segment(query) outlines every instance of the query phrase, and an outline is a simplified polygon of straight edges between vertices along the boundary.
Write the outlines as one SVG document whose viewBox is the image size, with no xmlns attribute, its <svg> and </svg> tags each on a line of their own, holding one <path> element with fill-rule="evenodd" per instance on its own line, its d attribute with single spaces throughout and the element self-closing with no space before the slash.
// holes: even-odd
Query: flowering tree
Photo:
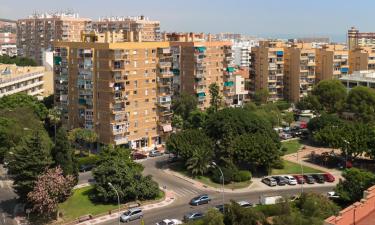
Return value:
<svg viewBox="0 0 375 225">
<path fill-rule="evenodd" d="M 74 177 L 71 175 L 63 176 L 63 170 L 59 167 L 55 167 L 57 168 L 48 169 L 42 174 L 38 177 L 33 190 L 28 194 L 28 198 L 29 202 L 33 205 L 33 210 L 38 213 L 45 213 L 49 214 L 53 213 L 57 211 L 58 203 L 65 201 L 71 194 L 72 189 L 74 185 Z"/>
</svg>

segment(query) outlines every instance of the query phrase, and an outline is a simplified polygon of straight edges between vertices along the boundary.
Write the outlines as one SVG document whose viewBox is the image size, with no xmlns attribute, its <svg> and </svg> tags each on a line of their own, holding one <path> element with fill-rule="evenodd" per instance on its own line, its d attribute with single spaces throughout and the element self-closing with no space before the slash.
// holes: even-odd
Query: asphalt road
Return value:
<svg viewBox="0 0 375 225">
<path fill-rule="evenodd" d="M 13 192 L 12 186 L 12 182 L 8 179 L 6 175 L 6 170 L 2 167 L 4 166 L 0 165 L 0 225 L 12 225 L 17 223 L 12 219 L 12 217 L 16 203 L 16 199 L 17 195 Z"/>
<path fill-rule="evenodd" d="M 173 204 L 163 208 L 148 210 L 144 212 L 144 221 L 146 225 L 152 225 L 166 218 L 176 218 L 181 220 L 185 214 L 195 211 L 205 211 L 209 208 L 222 203 L 222 195 L 220 192 L 212 191 L 205 191 L 194 187 L 188 182 L 171 175 L 164 173 L 161 169 L 165 167 L 168 156 L 162 156 L 164 157 L 151 158 L 139 162 L 145 166 L 144 174 L 148 175 L 149 174 L 153 176 L 154 180 L 158 182 L 160 186 L 166 186 L 168 190 L 173 190 L 176 194 L 177 199 L 175 200 Z M 225 193 L 225 201 L 233 200 L 237 201 L 244 200 L 254 203 L 258 203 L 261 195 L 280 195 L 284 196 L 297 194 L 301 190 L 297 188 L 285 189 L 285 188 L 281 190 L 275 187 L 268 190 L 248 193 Z M 188 203 L 191 198 L 203 193 L 205 194 L 209 194 L 212 200 L 210 204 L 198 206 L 190 206 Z M 326 193 L 332 189 L 331 187 L 321 186 L 316 185 L 312 186 L 304 185 L 304 191 L 308 192 Z M 92 179 L 90 171 L 80 174 L 80 183 L 85 183 Z M 117 224 L 117 219 L 101 223 L 101 225 Z M 127 224 L 132 225 L 141 224 L 140 220 L 136 221 L 133 221 Z"/>
</svg>

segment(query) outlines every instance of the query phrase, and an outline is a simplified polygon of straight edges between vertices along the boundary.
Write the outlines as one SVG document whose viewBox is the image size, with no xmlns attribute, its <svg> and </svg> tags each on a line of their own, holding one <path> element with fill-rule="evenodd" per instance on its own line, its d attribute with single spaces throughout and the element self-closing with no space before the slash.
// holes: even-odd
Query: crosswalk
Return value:
<svg viewBox="0 0 375 225">
<path fill-rule="evenodd" d="M 0 180 L 0 189 L 11 189 L 12 187 L 13 181 L 11 180 Z"/>
<path fill-rule="evenodd" d="M 180 197 L 189 196 L 194 196 L 199 194 L 199 192 L 195 190 L 184 188 L 176 188 L 172 189 L 175 194 Z"/>
</svg>

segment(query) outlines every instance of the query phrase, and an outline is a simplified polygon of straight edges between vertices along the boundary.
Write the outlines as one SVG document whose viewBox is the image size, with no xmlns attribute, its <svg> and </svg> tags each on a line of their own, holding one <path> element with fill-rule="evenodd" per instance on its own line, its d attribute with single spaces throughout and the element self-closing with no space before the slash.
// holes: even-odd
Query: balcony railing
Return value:
<svg viewBox="0 0 375 225">
<path fill-rule="evenodd" d="M 159 62 L 158 65 L 160 68 L 169 67 L 173 66 L 172 65 L 172 63 L 170 62 Z"/>
</svg>

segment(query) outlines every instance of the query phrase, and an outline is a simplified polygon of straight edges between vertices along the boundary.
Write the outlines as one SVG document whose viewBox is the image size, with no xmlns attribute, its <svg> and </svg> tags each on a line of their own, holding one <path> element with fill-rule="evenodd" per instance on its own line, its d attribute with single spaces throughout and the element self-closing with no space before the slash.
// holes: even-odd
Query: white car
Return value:
<svg viewBox="0 0 375 225">
<path fill-rule="evenodd" d="M 246 201 L 239 201 L 237 202 L 241 207 L 246 208 L 253 207 L 253 204 L 250 203 Z"/>
<path fill-rule="evenodd" d="M 328 199 L 329 198 L 339 198 L 339 196 L 333 191 L 329 192 L 327 194 Z"/>
<path fill-rule="evenodd" d="M 179 225 L 183 224 L 183 222 L 177 219 L 165 219 L 157 223 L 155 224 L 157 225 Z"/>
<path fill-rule="evenodd" d="M 283 177 L 287 180 L 287 181 L 289 185 L 296 185 L 297 183 L 297 181 L 293 176 L 287 175 Z"/>
</svg>

